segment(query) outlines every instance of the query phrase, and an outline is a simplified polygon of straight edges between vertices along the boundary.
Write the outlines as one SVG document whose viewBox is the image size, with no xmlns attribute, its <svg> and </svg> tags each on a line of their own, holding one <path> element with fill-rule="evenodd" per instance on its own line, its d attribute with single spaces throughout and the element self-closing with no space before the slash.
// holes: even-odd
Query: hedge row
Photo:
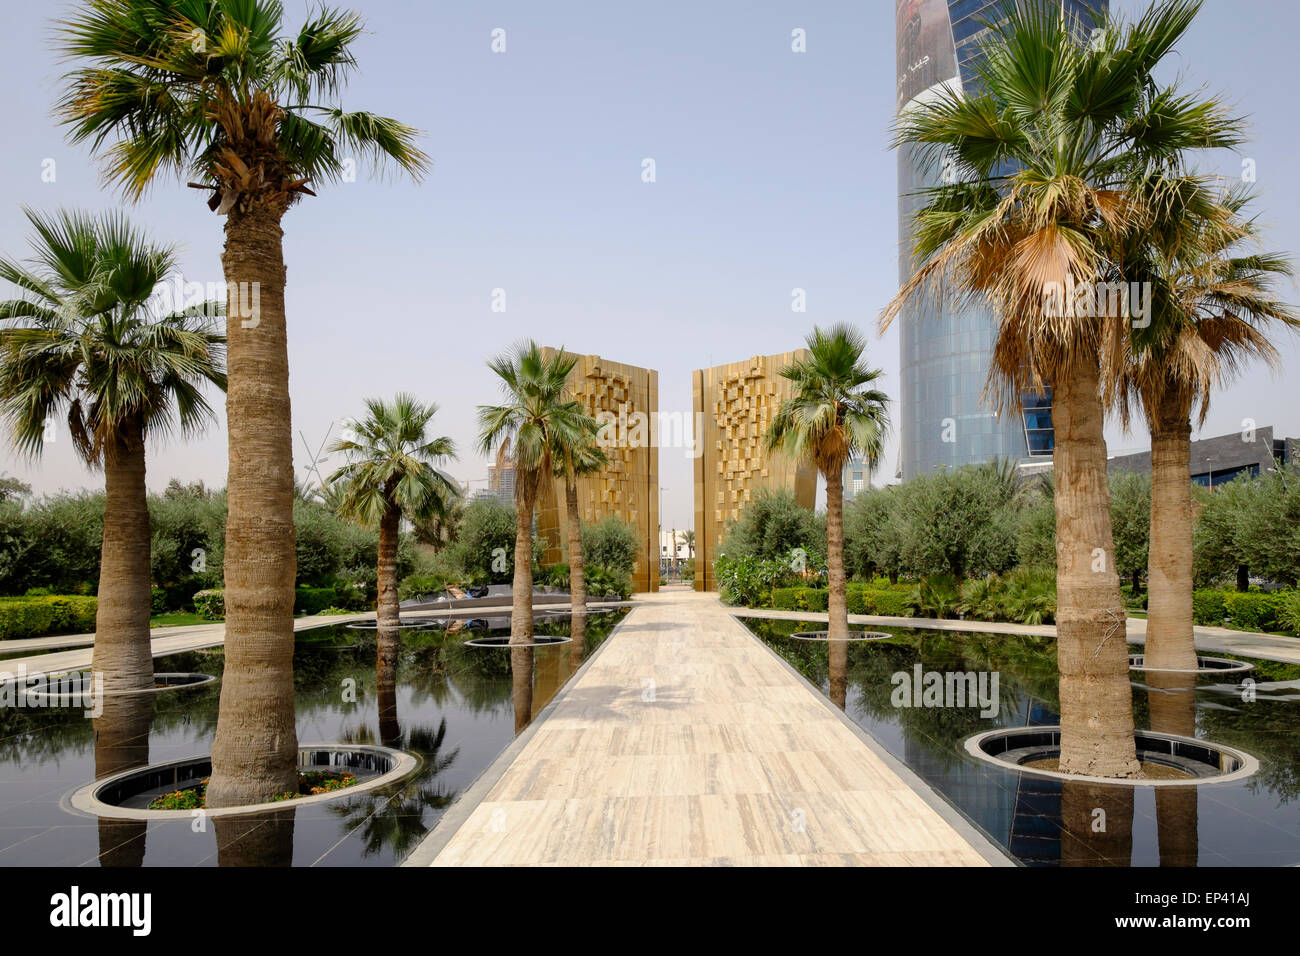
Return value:
<svg viewBox="0 0 1300 956">
<path fill-rule="evenodd" d="M 910 616 L 908 594 L 900 590 L 880 589 L 857 583 L 850 583 L 847 588 L 848 613 L 887 616 Z M 772 591 L 772 606 L 777 609 L 822 612 L 828 611 L 829 592 L 825 589 L 803 588 L 777 588 Z"/>
<path fill-rule="evenodd" d="M 365 610 L 364 594 L 357 589 L 344 587 L 300 587 L 295 590 L 294 614 L 314 615 L 332 607 L 354 610 Z M 210 620 L 220 620 L 225 616 L 224 593 L 223 589 L 206 589 L 193 595 L 195 611 Z"/>
<path fill-rule="evenodd" d="M 86 633 L 95 631 L 97 600 L 94 596 L 48 596 L 0 598 L 0 640 L 20 639 L 63 633 Z"/>
<path fill-rule="evenodd" d="M 1229 620 L 1229 626 L 1236 629 L 1264 631 L 1284 629 L 1285 625 L 1281 618 L 1283 608 L 1290 592 L 1283 591 L 1267 592 L 1239 592 L 1206 589 L 1195 591 L 1193 595 L 1193 615 L 1195 624 L 1223 626 L 1225 617 Z"/>
</svg>

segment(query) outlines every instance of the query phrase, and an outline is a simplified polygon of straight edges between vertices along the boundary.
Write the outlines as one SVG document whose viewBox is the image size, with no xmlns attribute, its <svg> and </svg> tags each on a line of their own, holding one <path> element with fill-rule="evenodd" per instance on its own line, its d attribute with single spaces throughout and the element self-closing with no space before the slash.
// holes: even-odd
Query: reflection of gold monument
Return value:
<svg viewBox="0 0 1300 956">
<path fill-rule="evenodd" d="M 693 372 L 695 422 L 702 432 L 697 438 L 694 487 L 696 554 L 695 589 L 717 590 L 717 583 L 713 568 L 727 524 L 739 518 L 742 507 L 761 489 L 791 490 L 802 507 L 813 508 L 816 490 L 816 470 L 781 453 L 767 453 L 764 447 L 764 435 L 780 404 L 792 395 L 792 383 L 779 375 L 781 369 L 806 352 L 800 351 L 760 357 Z"/>
<path fill-rule="evenodd" d="M 574 397 L 583 405 L 587 415 L 610 422 L 605 433 L 611 441 L 602 448 L 611 461 L 601 472 L 577 479 L 578 500 L 584 525 L 613 515 L 633 525 L 641 551 L 631 584 L 634 591 L 657 591 L 659 578 L 658 513 L 658 451 L 653 442 L 653 427 L 658 411 L 658 372 L 610 361 L 595 355 L 579 355 L 569 381 Z M 567 511 L 563 478 L 543 483 L 538 502 L 538 531 L 547 541 L 542 563 L 552 564 L 567 560 Z M 548 356 L 556 350 L 546 349 Z"/>
</svg>

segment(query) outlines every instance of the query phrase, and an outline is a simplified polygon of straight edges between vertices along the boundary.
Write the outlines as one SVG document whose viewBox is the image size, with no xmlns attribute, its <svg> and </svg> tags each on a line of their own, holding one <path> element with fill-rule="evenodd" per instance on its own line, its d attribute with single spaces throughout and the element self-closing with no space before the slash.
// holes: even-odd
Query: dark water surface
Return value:
<svg viewBox="0 0 1300 956">
<path fill-rule="evenodd" d="M 394 669 L 379 667 L 375 631 L 336 626 L 298 632 L 293 660 L 299 743 L 374 743 L 410 752 L 422 760 L 416 772 L 393 785 L 333 801 L 238 818 L 209 818 L 200 833 L 187 821 L 148 822 L 100 820 L 68 809 L 65 797 L 90 781 L 131 767 L 208 753 L 215 730 L 220 683 L 197 689 L 106 699 L 102 716 L 88 720 L 80 708 L 0 709 L 0 866 L 367 865 L 395 865 L 410 853 L 451 804 L 554 696 L 586 657 L 600 646 L 626 609 L 589 615 L 584 641 L 518 650 L 464 647 L 467 638 L 508 634 L 508 619 L 479 620 L 450 629 L 403 629 Z M 223 674 L 224 650 L 215 648 L 155 658 L 155 671 Z M 568 635 L 569 616 L 546 612 L 538 615 L 538 634 Z M 515 681 L 511 660 L 533 672 Z"/>
</svg>

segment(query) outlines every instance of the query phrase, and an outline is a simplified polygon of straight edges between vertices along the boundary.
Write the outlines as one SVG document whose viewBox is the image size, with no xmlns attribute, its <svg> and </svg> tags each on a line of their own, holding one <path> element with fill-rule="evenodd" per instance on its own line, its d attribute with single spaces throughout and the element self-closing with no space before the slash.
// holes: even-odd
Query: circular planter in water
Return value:
<svg viewBox="0 0 1300 956">
<path fill-rule="evenodd" d="M 198 756 L 140 767 L 98 780 L 75 791 L 68 799 L 72 808 L 100 817 L 144 820 L 191 819 L 195 810 L 150 810 L 147 805 L 157 796 L 194 787 L 211 775 L 211 756 Z M 389 784 L 411 773 L 418 765 L 418 759 L 410 754 L 382 746 L 351 744 L 312 744 L 300 746 L 298 754 L 298 771 L 303 772 L 318 770 L 349 771 L 357 777 L 357 782 L 351 786 L 321 794 L 250 805 L 204 809 L 203 814 L 210 817 L 285 809 L 345 798 Z"/>
<path fill-rule="evenodd" d="M 1136 754 L 1141 762 L 1167 777 L 1128 779 L 1072 774 L 1033 765 L 1059 759 L 1061 730 L 1059 725 L 1002 729 L 979 734 L 966 740 L 965 749 L 973 756 L 988 763 L 1034 776 L 1070 781 L 1127 786 L 1191 786 L 1237 781 L 1249 777 L 1260 768 L 1257 759 L 1242 751 L 1199 739 L 1147 730 L 1135 731 Z"/>
<path fill-rule="evenodd" d="M 798 640 L 828 642 L 832 640 L 839 642 L 855 642 L 888 640 L 894 636 L 886 632 L 863 631 L 849 631 L 847 637 L 831 639 L 828 630 L 817 630 L 813 631 L 795 632 L 788 637 Z"/>
<path fill-rule="evenodd" d="M 37 706 L 81 706 L 100 696 L 107 697 L 130 696 L 159 693 L 172 690 L 192 689 L 213 683 L 219 680 L 216 676 L 198 673 L 167 672 L 154 674 L 154 686 L 130 690 L 102 691 L 94 686 L 92 672 L 84 671 L 55 677 L 45 677 L 46 686 L 56 689 L 48 690 L 25 690 L 25 697 Z"/>
<path fill-rule="evenodd" d="M 509 635 L 499 637 L 487 637 L 477 638 L 463 642 L 465 646 L 480 648 L 509 648 L 546 646 L 557 645 L 571 642 L 572 638 L 565 636 L 534 636 L 532 641 L 528 643 L 512 644 Z"/>
<path fill-rule="evenodd" d="M 1129 669 L 1163 673 L 1207 674 L 1221 674 L 1242 673 L 1254 670 L 1255 665 L 1247 662 L 1208 656 L 1197 656 L 1197 669 L 1151 668 L 1144 666 L 1145 654 L 1129 654 Z"/>
</svg>

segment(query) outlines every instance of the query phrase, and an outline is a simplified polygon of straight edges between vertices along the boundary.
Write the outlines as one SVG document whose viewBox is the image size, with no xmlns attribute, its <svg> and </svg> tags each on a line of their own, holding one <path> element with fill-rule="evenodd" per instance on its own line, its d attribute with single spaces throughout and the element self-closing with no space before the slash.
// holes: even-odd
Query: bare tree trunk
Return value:
<svg viewBox="0 0 1300 956">
<path fill-rule="evenodd" d="M 540 473 L 521 471 L 516 473 L 516 500 L 517 522 L 512 592 L 511 643 L 529 644 L 533 642 L 532 575 L 533 548 L 532 543 L 532 525 L 533 513 Z"/>
<path fill-rule="evenodd" d="M 400 608 L 397 566 L 397 558 L 400 530 L 401 510 L 392 498 L 393 490 L 385 487 L 386 507 L 380 522 L 377 555 L 377 625 L 381 633 L 387 629 L 395 635 L 400 623 Z"/>
<path fill-rule="evenodd" d="M 151 536 L 145 477 L 146 466 L 143 427 L 137 419 L 125 425 L 105 454 L 106 499 L 101 550 L 101 561 L 92 670 L 103 675 L 105 693 L 153 687 L 153 667 L 150 636 L 151 590 Z"/>
<path fill-rule="evenodd" d="M 827 530 L 829 637 L 831 641 L 842 641 L 847 639 L 849 631 L 848 622 L 846 580 L 844 565 L 843 510 L 843 493 L 842 470 L 832 469 L 826 474 L 827 488 Z"/>
<path fill-rule="evenodd" d="M 268 801 L 276 794 L 297 789 L 297 754 L 293 678 L 293 615 L 296 562 L 293 502 L 294 497 L 282 238 L 279 213 L 256 203 L 248 212 L 232 211 L 227 218 L 223 263 L 228 289 L 227 345 L 228 501 L 224 565 L 225 585 L 225 666 L 217 727 L 212 749 L 213 772 L 207 792 L 207 805 L 214 808 Z M 258 309 L 251 315 L 242 307 L 252 304 L 255 292 Z"/>
<path fill-rule="evenodd" d="M 568 543 L 570 575 L 570 586 L 571 608 L 574 614 L 585 613 L 587 599 L 585 581 L 585 563 L 581 532 L 581 520 L 578 508 L 578 496 L 576 479 L 570 474 L 565 479 Z"/>
<path fill-rule="evenodd" d="M 1160 397 L 1157 407 L 1147 412 L 1151 435 L 1152 495 L 1148 579 L 1148 620 L 1144 653 L 1148 666 L 1169 669 L 1195 669 L 1197 665 L 1192 612 L 1193 586 L 1193 527 L 1190 474 L 1190 424 L 1187 408 L 1171 393 Z"/>
<path fill-rule="evenodd" d="M 1103 428 L 1103 412 L 1098 392 L 1099 375 L 1095 367 L 1087 366 L 1057 384 L 1054 400 L 1058 602 L 1057 623 L 1062 737 L 1060 767 L 1063 772 L 1113 777 L 1138 776 L 1126 634 L 1126 619 L 1116 571 Z"/>
</svg>

